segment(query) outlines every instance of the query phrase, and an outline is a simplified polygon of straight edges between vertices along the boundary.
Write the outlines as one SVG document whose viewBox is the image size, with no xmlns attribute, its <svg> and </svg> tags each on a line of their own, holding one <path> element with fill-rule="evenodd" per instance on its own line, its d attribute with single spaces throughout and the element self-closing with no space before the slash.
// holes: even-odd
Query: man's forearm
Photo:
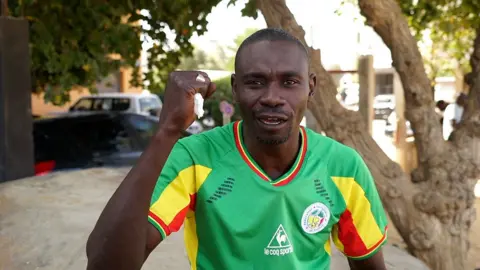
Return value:
<svg viewBox="0 0 480 270">
<path fill-rule="evenodd" d="M 348 262 L 351 270 L 386 270 L 386 267 L 383 256 L 383 252 L 380 250 L 370 258 L 363 260 L 354 260 L 348 259 Z"/>
<path fill-rule="evenodd" d="M 152 193 L 159 175 L 174 145 L 180 139 L 180 134 L 159 131 L 152 140 L 149 146 L 144 152 L 139 160 L 119 186 L 101 214 L 87 242 L 88 270 L 101 269 L 140 269 L 145 259 L 145 250 L 147 238 L 147 217 Z"/>
</svg>

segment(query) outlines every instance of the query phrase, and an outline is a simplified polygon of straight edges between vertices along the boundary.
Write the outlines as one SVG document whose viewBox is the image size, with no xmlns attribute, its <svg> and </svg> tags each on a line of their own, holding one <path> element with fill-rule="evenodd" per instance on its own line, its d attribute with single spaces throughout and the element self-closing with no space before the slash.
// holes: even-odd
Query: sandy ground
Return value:
<svg viewBox="0 0 480 270">
<path fill-rule="evenodd" d="M 85 247 L 88 236 L 106 202 L 125 175 L 127 170 L 119 169 L 94 169 L 88 170 L 54 174 L 40 177 L 15 181 L 0 185 L 0 270 L 84 270 L 86 265 Z M 183 242 L 183 234 L 179 232 L 168 237 L 150 256 L 142 270 L 172 270 L 189 269 Z M 410 256 L 400 249 L 387 244 L 383 250 L 388 270 L 429 270 L 420 261 Z M 331 270 L 345 270 L 350 269 L 344 257 L 337 251 L 333 250 Z"/>
<path fill-rule="evenodd" d="M 104 205 L 126 173 L 126 169 L 94 169 L 69 173 L 51 175 L 11 182 L 0 186 L 0 270 L 84 270 L 86 265 L 85 248 L 86 240 Z M 144 270 L 189 269 L 183 243 L 183 235 L 179 232 L 172 235 L 157 248 L 147 261 Z M 402 251 L 389 245 L 383 248 L 388 270 L 427 270 L 425 266 Z M 474 269 L 476 254 L 480 254 L 480 220 L 474 222 L 472 236 L 472 249 L 470 253 L 470 265 L 468 269 Z M 339 270 L 349 269 L 343 256 L 334 250 L 332 269 Z M 389 244 L 396 244 L 400 247 L 404 246 L 402 241 L 397 232 L 393 229 L 389 235 Z M 477 210 L 480 214 L 480 198 L 477 202 Z"/>
</svg>

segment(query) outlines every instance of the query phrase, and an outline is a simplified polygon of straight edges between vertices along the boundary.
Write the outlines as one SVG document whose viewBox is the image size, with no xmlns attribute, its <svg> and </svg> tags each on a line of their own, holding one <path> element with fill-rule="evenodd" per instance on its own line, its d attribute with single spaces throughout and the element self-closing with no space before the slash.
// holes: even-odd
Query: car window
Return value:
<svg viewBox="0 0 480 270">
<path fill-rule="evenodd" d="M 129 109 L 130 107 L 130 99 L 128 98 L 113 98 L 111 104 L 111 110 L 114 111 L 125 111 Z"/>
<path fill-rule="evenodd" d="M 78 111 L 88 111 L 92 109 L 93 101 L 91 98 L 81 98 L 76 104 L 72 106 L 72 109 Z"/>
<path fill-rule="evenodd" d="M 139 99 L 140 112 L 148 112 L 152 109 L 156 109 L 161 107 L 161 103 L 158 101 L 160 100 L 153 97 L 143 97 Z"/>
<path fill-rule="evenodd" d="M 44 161 L 55 161 L 57 169 L 66 168 L 80 168 L 92 164 L 96 158 L 108 157 L 120 153 L 130 153 L 137 150 L 136 143 L 134 139 L 123 124 L 116 118 L 108 116 L 94 117 L 88 117 L 57 119 L 52 121 L 38 122 L 34 123 L 34 138 L 35 160 L 36 163 Z"/>
<path fill-rule="evenodd" d="M 159 122 L 155 120 L 141 115 L 128 115 L 127 118 L 128 123 L 132 126 L 135 132 L 139 138 L 142 146 L 145 147 L 147 146 L 151 138 L 155 133 L 157 129 L 158 123 Z"/>
<path fill-rule="evenodd" d="M 95 98 L 93 101 L 93 105 L 92 110 L 97 111 L 111 111 L 112 107 L 112 99 L 110 98 Z"/>
<path fill-rule="evenodd" d="M 130 98 L 99 98 L 83 98 L 78 101 L 73 107 L 72 105 L 72 110 L 79 111 L 127 111 L 130 107 Z"/>
<path fill-rule="evenodd" d="M 123 125 L 119 122 L 117 118 L 105 117 L 106 118 L 92 119 L 87 119 L 84 121 L 79 121 L 73 129 L 79 142 L 86 148 L 91 150 L 92 152 L 101 154 L 117 152 L 127 152 L 133 150 L 133 138 L 131 138 Z"/>
</svg>

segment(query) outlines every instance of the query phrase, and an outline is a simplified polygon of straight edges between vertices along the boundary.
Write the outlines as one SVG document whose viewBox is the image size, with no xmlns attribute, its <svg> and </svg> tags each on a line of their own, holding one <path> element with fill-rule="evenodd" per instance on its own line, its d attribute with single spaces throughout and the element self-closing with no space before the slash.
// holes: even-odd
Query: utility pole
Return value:
<svg viewBox="0 0 480 270">
<path fill-rule="evenodd" d="M 8 0 L 1 0 L 1 15 L 5 17 L 8 16 Z"/>
<path fill-rule="evenodd" d="M 359 83 L 360 87 L 359 92 L 359 111 L 366 124 L 368 132 L 372 135 L 373 129 L 373 124 L 374 116 L 373 103 L 375 92 L 375 73 L 373 65 L 373 56 L 371 55 L 360 56 L 358 67 Z"/>
<path fill-rule="evenodd" d="M 8 0 L 1 0 L 0 33 L 0 182 L 7 181 L 34 175 L 34 157 L 32 127 L 31 98 L 31 80 L 29 46 L 29 28 L 28 21 L 22 18 L 9 17 L 8 6 Z"/>
</svg>

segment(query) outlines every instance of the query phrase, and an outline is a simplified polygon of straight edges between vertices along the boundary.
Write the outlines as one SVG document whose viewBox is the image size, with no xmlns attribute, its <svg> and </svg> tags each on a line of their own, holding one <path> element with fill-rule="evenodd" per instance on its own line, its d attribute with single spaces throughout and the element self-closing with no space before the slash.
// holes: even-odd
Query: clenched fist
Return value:
<svg viewBox="0 0 480 270">
<path fill-rule="evenodd" d="M 160 114 L 159 125 L 159 129 L 170 132 L 180 133 L 187 129 L 192 124 L 195 119 L 194 106 L 194 97 L 196 93 L 200 93 L 203 97 L 205 99 L 211 96 L 215 91 L 216 87 L 205 72 L 197 71 L 175 71 L 170 73 L 166 88 L 165 90 L 163 107 Z"/>
</svg>

